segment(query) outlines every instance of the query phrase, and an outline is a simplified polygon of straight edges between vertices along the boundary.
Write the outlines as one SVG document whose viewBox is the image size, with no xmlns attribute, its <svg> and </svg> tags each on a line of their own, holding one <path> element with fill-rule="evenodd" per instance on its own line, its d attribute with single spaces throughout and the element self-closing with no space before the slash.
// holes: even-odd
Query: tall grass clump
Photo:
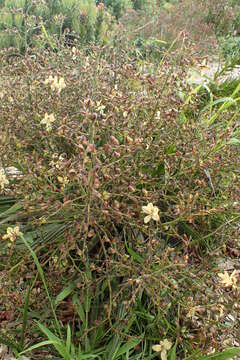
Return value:
<svg viewBox="0 0 240 360">
<path fill-rule="evenodd" d="M 14 62 L 10 60 L 6 51 L 1 53 L 0 114 L 0 147 L 1 161 L 0 184 L 0 271 L 3 282 L 0 304 L 1 325 L 0 341 L 12 348 L 17 357 L 30 351 L 39 359 L 51 357 L 61 359 L 152 359 L 158 357 L 176 359 L 211 359 L 211 355 L 235 346 L 233 339 L 229 339 L 229 328 L 226 324 L 230 316 L 233 336 L 238 332 L 237 315 L 239 308 L 239 281 L 235 269 L 229 274 L 218 269 L 218 261 L 228 256 L 233 263 L 239 255 L 239 134 L 238 125 L 239 99 L 239 84 L 224 98 L 212 93 L 209 87 L 191 89 L 185 82 L 185 73 L 178 60 L 188 62 L 189 49 L 182 46 L 180 52 L 168 50 L 158 63 L 149 64 L 147 56 L 141 64 L 129 55 L 134 50 L 121 41 L 116 41 L 116 47 L 91 46 L 91 50 L 60 48 L 58 53 L 39 51 L 35 57 L 26 55 Z M 221 353 L 220 358 L 228 359 L 240 352 L 238 347 Z"/>
</svg>

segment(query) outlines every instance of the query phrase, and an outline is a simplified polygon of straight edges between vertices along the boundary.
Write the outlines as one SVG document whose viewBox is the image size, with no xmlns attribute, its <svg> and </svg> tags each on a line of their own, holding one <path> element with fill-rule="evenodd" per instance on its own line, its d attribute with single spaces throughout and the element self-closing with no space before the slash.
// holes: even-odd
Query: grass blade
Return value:
<svg viewBox="0 0 240 360">
<path fill-rule="evenodd" d="M 29 299 L 30 295 L 31 287 L 29 286 L 25 300 L 24 306 L 23 317 L 23 322 L 21 330 L 21 331 L 20 348 L 23 349 L 24 347 L 24 338 L 27 322 L 27 316 L 29 303 Z"/>
<path fill-rule="evenodd" d="M 60 336 L 62 339 L 62 336 L 59 323 L 57 318 L 56 313 L 54 308 L 53 303 L 50 296 L 45 278 L 44 273 L 41 266 L 35 253 L 24 237 L 24 236 L 21 235 L 21 238 L 27 248 L 31 254 L 36 265 L 44 287 L 49 301 L 54 318 L 57 329 Z"/>
</svg>

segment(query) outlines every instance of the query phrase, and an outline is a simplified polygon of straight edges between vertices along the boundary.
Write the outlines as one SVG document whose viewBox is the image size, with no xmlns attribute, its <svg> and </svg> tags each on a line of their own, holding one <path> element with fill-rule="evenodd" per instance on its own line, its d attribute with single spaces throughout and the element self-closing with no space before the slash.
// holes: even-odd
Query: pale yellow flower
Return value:
<svg viewBox="0 0 240 360">
<path fill-rule="evenodd" d="M 104 114 L 104 111 L 106 107 L 104 105 L 103 106 L 99 100 L 96 105 L 97 105 L 96 111 L 102 115 Z"/>
<path fill-rule="evenodd" d="M 62 189 L 66 187 L 65 186 L 69 183 L 69 179 L 65 176 L 63 177 L 59 176 L 57 177 L 59 184 L 60 182 L 61 186 Z"/>
<path fill-rule="evenodd" d="M 9 184 L 9 182 L 6 176 L 4 169 L 0 169 L 0 188 L 2 191 L 5 187 L 5 186 Z"/>
<path fill-rule="evenodd" d="M 224 287 L 230 287 L 234 288 L 238 287 L 236 286 L 238 279 L 237 275 L 236 277 L 237 272 L 235 269 L 230 276 L 227 271 L 224 271 L 224 273 L 219 273 L 218 275 L 221 279 L 221 283 L 223 286 Z"/>
<path fill-rule="evenodd" d="M 52 130 L 52 124 L 55 120 L 55 118 L 54 114 L 47 115 L 49 114 L 45 113 L 45 115 L 43 119 L 42 119 L 40 123 L 46 126 L 46 129 L 48 132 Z"/>
<path fill-rule="evenodd" d="M 160 218 L 158 212 L 159 214 L 159 210 L 158 207 L 152 205 L 154 204 L 150 203 L 146 206 L 142 206 L 142 211 L 147 215 L 144 219 L 144 223 L 147 224 L 151 219 L 155 221 L 159 221 Z"/>
<path fill-rule="evenodd" d="M 76 60 L 77 56 L 75 55 L 77 55 L 77 51 L 76 47 L 73 47 L 72 50 L 72 60 Z"/>
<path fill-rule="evenodd" d="M 54 78 L 51 74 L 44 82 L 45 85 L 50 84 L 51 90 L 54 91 L 56 90 L 58 94 L 66 87 L 65 81 L 63 77 L 60 77 L 59 80 L 57 75 L 54 76 Z"/>
<path fill-rule="evenodd" d="M 57 89 L 58 83 L 58 78 L 55 74 L 54 79 L 53 77 L 51 83 L 50 81 L 50 86 L 53 91 Z"/>
<path fill-rule="evenodd" d="M 52 83 L 54 79 L 53 78 L 51 74 L 47 79 L 45 79 L 43 83 L 46 85 L 51 84 Z"/>
<path fill-rule="evenodd" d="M 20 232 L 19 227 L 20 226 L 15 226 L 14 228 L 10 227 L 7 228 L 7 231 L 5 235 L 3 235 L 2 239 L 4 240 L 8 240 L 13 243 L 17 238 L 18 237 L 22 235 L 24 235 Z"/>
<path fill-rule="evenodd" d="M 191 307 L 186 316 L 188 318 L 193 318 L 196 314 L 196 307 Z"/>
<path fill-rule="evenodd" d="M 65 88 L 66 88 L 66 86 L 65 81 L 63 77 L 62 76 L 59 80 L 58 84 L 56 85 L 56 89 L 58 93 L 59 95 L 61 91 Z"/>
<path fill-rule="evenodd" d="M 172 344 L 169 340 L 165 339 L 166 340 L 161 341 L 160 344 L 154 345 L 152 346 L 152 350 L 158 352 L 162 353 L 161 354 L 161 359 L 163 360 L 167 360 L 167 352 L 171 349 L 172 345 Z"/>
<path fill-rule="evenodd" d="M 59 155 L 55 153 L 52 155 L 52 159 L 54 159 L 49 162 L 49 164 L 50 166 L 59 170 L 63 168 L 65 163 L 65 156 L 64 158 L 63 154 L 61 154 Z"/>
</svg>

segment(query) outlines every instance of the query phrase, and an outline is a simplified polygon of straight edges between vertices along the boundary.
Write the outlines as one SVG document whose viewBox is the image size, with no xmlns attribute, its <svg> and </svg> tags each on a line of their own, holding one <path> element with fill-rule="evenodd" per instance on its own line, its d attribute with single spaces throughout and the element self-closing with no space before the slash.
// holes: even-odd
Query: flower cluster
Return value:
<svg viewBox="0 0 240 360">
<path fill-rule="evenodd" d="M 55 153 L 52 155 L 52 159 L 49 163 L 49 164 L 54 170 L 54 172 L 56 168 L 57 169 L 59 170 L 63 168 L 64 167 L 65 159 L 64 155 L 63 154 L 57 155 L 59 154 Z"/>
<path fill-rule="evenodd" d="M 220 277 L 222 286 L 226 288 L 230 287 L 235 288 L 237 288 L 238 277 L 237 276 L 237 272 L 235 269 L 230 276 L 226 270 L 224 273 L 219 273 L 218 276 Z"/>
<path fill-rule="evenodd" d="M 43 119 L 42 119 L 40 123 L 46 126 L 46 131 L 49 132 L 52 130 L 52 123 L 55 122 L 55 117 L 53 113 L 49 115 L 46 112 L 45 115 Z"/>
<path fill-rule="evenodd" d="M 12 243 L 14 243 L 19 236 L 24 235 L 20 232 L 19 227 L 20 226 L 15 226 L 14 228 L 10 227 L 7 228 L 7 231 L 5 235 L 3 235 L 2 239 L 4 240 L 8 240 Z"/>
<path fill-rule="evenodd" d="M 58 94 L 60 94 L 62 90 L 66 88 L 66 86 L 65 81 L 63 77 L 58 78 L 58 76 L 56 75 L 53 77 L 51 74 L 44 82 L 45 86 L 46 85 L 50 84 L 52 91 L 57 91 Z"/>
<path fill-rule="evenodd" d="M 69 182 L 69 179 L 65 176 L 63 177 L 59 176 L 57 177 L 59 184 L 60 182 L 61 188 L 61 190 L 63 190 Z"/>
<path fill-rule="evenodd" d="M 9 182 L 6 176 L 4 169 L 0 169 L 0 188 L 2 191 L 5 187 L 5 186 L 9 184 Z"/>
</svg>

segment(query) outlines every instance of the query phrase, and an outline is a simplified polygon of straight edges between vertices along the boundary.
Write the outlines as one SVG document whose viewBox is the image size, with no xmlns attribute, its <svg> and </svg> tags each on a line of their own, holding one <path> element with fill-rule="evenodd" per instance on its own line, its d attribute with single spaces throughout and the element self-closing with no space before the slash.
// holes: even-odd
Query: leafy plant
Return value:
<svg viewBox="0 0 240 360">
<path fill-rule="evenodd" d="M 226 322 L 232 321 L 231 336 L 236 338 L 239 294 L 237 273 L 221 270 L 218 261 L 229 262 L 232 269 L 239 254 L 239 131 L 238 127 L 240 86 L 238 81 L 220 85 L 215 78 L 211 84 L 191 88 L 186 81 L 187 68 L 193 61 L 194 47 L 184 33 L 179 31 L 188 1 L 184 4 L 172 4 L 180 11 L 179 16 L 171 10 L 154 13 L 154 19 L 145 11 L 131 12 L 132 18 L 123 17 L 114 24 L 114 36 L 109 44 L 101 45 L 101 32 L 96 36 L 97 18 L 104 15 L 103 4 L 81 4 L 92 11 L 95 22 L 84 16 L 85 24 L 89 23 L 89 35 L 81 28 L 77 29 L 83 42 L 89 36 L 86 46 L 68 47 L 59 34 L 65 33 L 65 40 L 75 42 L 73 30 L 74 2 L 64 2 L 64 12 L 69 16 L 54 25 L 58 30 L 50 28 L 51 20 L 43 15 L 37 40 L 43 46 L 15 59 L 12 50 L 1 52 L 0 83 L 0 149 L 1 157 L 0 180 L 0 272 L 1 280 L 0 314 L 1 342 L 6 343 L 18 357 L 33 352 L 36 358 L 74 359 L 133 360 L 158 358 L 162 353 L 171 359 L 234 356 L 240 349 L 223 349 L 223 340 L 230 337 Z M 175 25 L 170 37 L 179 32 L 175 41 L 162 41 L 160 22 L 165 19 Z M 57 13 L 63 3 L 53 1 L 45 3 L 50 12 Z M 190 13 L 202 18 L 198 5 L 193 1 Z M 229 62 L 222 71 L 228 71 L 235 62 Z M 12 167 L 18 170 L 13 173 L 8 169 Z M 56 51 L 48 51 L 46 45 Z"/>
<path fill-rule="evenodd" d="M 238 58 L 239 64 L 240 62 L 240 37 L 238 36 L 233 37 L 233 36 L 230 35 L 226 37 L 220 39 L 220 45 L 222 52 L 223 55 L 226 60 L 229 60 Z"/>
</svg>

